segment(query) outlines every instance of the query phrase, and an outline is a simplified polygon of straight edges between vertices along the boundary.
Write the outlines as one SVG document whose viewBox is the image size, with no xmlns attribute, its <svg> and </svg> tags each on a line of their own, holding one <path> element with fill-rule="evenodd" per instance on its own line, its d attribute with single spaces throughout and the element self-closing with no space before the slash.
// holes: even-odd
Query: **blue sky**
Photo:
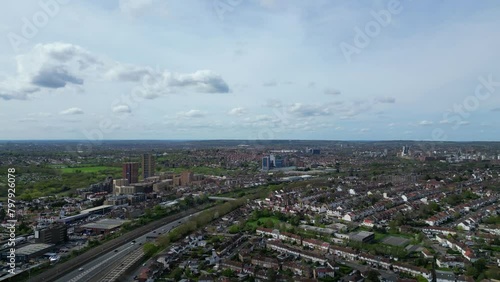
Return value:
<svg viewBox="0 0 500 282">
<path fill-rule="evenodd" d="M 176 1 L 140 0 L 96 1 L 42 0 L 29 2 L 10 1 L 2 4 L 0 17 L 0 139 L 321 139 L 344 140 L 500 140 L 500 44 L 500 4 L 496 1 L 374 1 L 198 0 Z"/>
</svg>

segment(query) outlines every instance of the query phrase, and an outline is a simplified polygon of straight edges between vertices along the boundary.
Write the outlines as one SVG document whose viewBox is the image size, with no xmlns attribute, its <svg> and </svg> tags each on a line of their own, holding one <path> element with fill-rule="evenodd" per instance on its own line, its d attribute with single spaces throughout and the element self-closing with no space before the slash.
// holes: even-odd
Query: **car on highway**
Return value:
<svg viewBox="0 0 500 282">
<path fill-rule="evenodd" d="M 115 249 L 114 252 L 118 252 L 118 249 Z"/>
<path fill-rule="evenodd" d="M 79 271 L 83 271 L 84 269 L 85 268 L 81 267 L 77 270 Z"/>
</svg>

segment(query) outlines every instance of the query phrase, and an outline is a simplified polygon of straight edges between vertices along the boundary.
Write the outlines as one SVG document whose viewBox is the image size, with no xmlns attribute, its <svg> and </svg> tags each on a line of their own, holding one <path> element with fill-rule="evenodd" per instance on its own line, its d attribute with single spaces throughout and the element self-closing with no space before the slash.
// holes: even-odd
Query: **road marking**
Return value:
<svg viewBox="0 0 500 282">
<path fill-rule="evenodd" d="M 121 251 L 116 253 L 110 257 L 98 264 L 86 270 L 70 280 L 67 282 L 75 282 L 81 279 L 86 276 L 97 268 L 106 263 L 110 260 L 124 252 L 131 248 L 131 246 L 129 246 Z M 90 278 L 92 278 L 91 276 Z"/>
</svg>

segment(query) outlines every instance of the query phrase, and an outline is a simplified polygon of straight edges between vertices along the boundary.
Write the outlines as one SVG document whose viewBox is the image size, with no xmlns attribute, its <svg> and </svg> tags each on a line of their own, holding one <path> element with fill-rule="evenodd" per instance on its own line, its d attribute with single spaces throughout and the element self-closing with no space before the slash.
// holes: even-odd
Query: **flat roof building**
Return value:
<svg viewBox="0 0 500 282">
<path fill-rule="evenodd" d="M 35 243 L 55 244 L 59 244 L 65 242 L 69 240 L 68 235 L 68 227 L 64 224 L 53 224 L 49 226 L 50 227 L 35 230 Z"/>
<path fill-rule="evenodd" d="M 16 262 L 27 262 L 32 259 L 39 257 L 45 254 L 45 253 L 53 251 L 55 249 L 55 245 L 53 244 L 37 243 L 35 244 L 29 244 L 16 249 Z M 1 255 L 2 259 L 4 260 L 8 259 L 9 252 L 7 251 L 8 252 L 3 252 Z"/>
<path fill-rule="evenodd" d="M 102 219 L 98 221 L 93 223 L 89 223 L 81 226 L 80 229 L 91 230 L 95 234 L 108 234 L 112 231 L 116 230 L 127 221 L 126 220 L 110 219 Z"/>
<path fill-rule="evenodd" d="M 99 206 L 83 210 L 79 213 L 84 214 L 100 214 L 105 213 L 111 210 L 112 206 L 113 205 L 103 205 Z"/>
<path fill-rule="evenodd" d="M 350 240 L 359 242 L 368 243 L 374 240 L 375 236 L 375 235 L 373 232 L 361 231 L 360 232 L 353 234 L 350 235 Z"/>
</svg>

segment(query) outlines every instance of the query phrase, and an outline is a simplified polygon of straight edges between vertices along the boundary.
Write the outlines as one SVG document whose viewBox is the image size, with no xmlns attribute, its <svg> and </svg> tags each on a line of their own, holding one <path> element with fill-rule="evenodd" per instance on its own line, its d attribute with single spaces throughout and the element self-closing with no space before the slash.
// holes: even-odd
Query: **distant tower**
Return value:
<svg viewBox="0 0 500 282">
<path fill-rule="evenodd" d="M 262 158 L 262 170 L 269 170 L 270 168 L 270 160 L 269 156 L 266 156 Z"/>
<path fill-rule="evenodd" d="M 154 176 L 155 172 L 155 159 L 153 155 L 149 154 L 143 154 L 142 157 L 142 173 L 143 179 L 145 179 L 149 177 Z"/>
<path fill-rule="evenodd" d="M 122 178 L 127 179 L 130 184 L 137 183 L 138 181 L 138 172 L 139 164 L 136 162 L 128 162 L 123 164 L 122 173 Z"/>
<path fill-rule="evenodd" d="M 269 154 L 269 166 L 270 168 L 275 167 L 276 159 L 275 155 L 271 154 L 270 156 Z"/>
<path fill-rule="evenodd" d="M 408 156 L 409 154 L 409 146 L 403 146 L 403 147 L 402 151 L 401 156 Z"/>
</svg>

